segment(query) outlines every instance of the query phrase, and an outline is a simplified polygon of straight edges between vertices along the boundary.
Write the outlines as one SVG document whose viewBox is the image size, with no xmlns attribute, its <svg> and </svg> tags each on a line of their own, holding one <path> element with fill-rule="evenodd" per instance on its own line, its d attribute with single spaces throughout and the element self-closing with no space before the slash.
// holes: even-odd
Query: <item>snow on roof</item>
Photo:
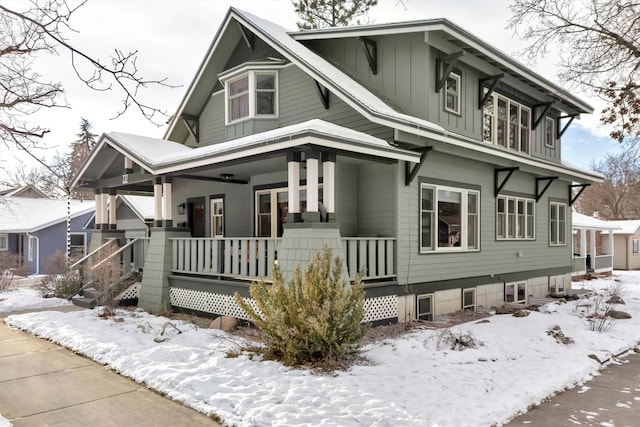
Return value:
<svg viewBox="0 0 640 427">
<path fill-rule="evenodd" d="M 48 227 L 66 220 L 67 214 L 67 200 L 36 198 L 10 197 L 3 197 L 0 201 L 0 232 L 7 233 L 15 233 L 34 232 Z M 78 216 L 95 210 L 95 202 L 87 200 L 83 201 L 71 200 L 70 203 L 71 217 L 74 218 Z"/>
<path fill-rule="evenodd" d="M 609 221 L 605 221 L 594 217 L 581 214 L 573 210 L 572 215 L 572 222 L 573 228 L 587 228 L 605 230 L 614 230 L 620 228 L 618 225 L 616 225 Z"/>
<path fill-rule="evenodd" d="M 155 212 L 154 197 L 150 196 L 130 195 L 119 195 L 118 197 L 122 199 L 134 212 L 142 221 L 155 219 Z"/>
<path fill-rule="evenodd" d="M 608 221 L 609 223 L 618 227 L 618 230 L 614 230 L 613 234 L 635 234 L 640 227 L 640 220 L 616 220 L 612 221 Z"/>
<path fill-rule="evenodd" d="M 240 158 L 258 154 L 248 149 L 255 149 L 265 152 L 274 151 L 276 143 L 286 142 L 292 145 L 297 144 L 294 140 L 308 136 L 319 136 L 324 140 L 314 142 L 320 145 L 329 144 L 329 140 L 341 143 L 340 149 L 362 153 L 367 150 L 380 156 L 415 162 L 419 161 L 420 154 L 392 146 L 386 141 L 362 132 L 357 131 L 318 119 L 313 119 L 308 121 L 259 133 L 220 143 L 196 148 L 191 148 L 175 142 L 121 133 L 111 133 L 106 135 L 108 139 L 139 159 L 143 160 L 153 173 L 162 173 L 180 164 L 181 168 L 198 166 L 194 162 L 212 164 L 217 159 L 221 161 Z M 184 163 L 193 163 L 185 167 Z"/>
</svg>

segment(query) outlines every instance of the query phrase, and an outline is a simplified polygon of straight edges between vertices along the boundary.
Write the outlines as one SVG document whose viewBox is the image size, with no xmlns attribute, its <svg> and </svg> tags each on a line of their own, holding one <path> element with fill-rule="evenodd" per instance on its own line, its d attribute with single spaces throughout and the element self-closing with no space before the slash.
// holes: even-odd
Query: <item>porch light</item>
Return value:
<svg viewBox="0 0 640 427">
<path fill-rule="evenodd" d="M 185 203 L 182 203 L 177 206 L 178 215 L 179 214 L 181 215 L 185 213 L 185 207 L 186 207 Z"/>
<path fill-rule="evenodd" d="M 234 176 L 234 174 L 226 173 L 224 173 L 220 175 L 223 179 L 225 181 L 230 181 Z"/>
</svg>

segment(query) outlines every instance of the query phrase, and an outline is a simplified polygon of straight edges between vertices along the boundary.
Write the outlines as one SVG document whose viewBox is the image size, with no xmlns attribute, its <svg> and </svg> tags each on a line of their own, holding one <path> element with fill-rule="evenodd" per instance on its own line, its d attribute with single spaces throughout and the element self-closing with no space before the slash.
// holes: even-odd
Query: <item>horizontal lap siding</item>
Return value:
<svg viewBox="0 0 640 427">
<path fill-rule="evenodd" d="M 487 276 L 524 271 L 571 266 L 570 225 L 569 207 L 567 211 L 567 246 L 559 247 L 550 247 L 548 243 L 548 223 L 549 197 L 559 200 L 566 200 L 567 182 L 555 181 L 540 202 L 536 204 L 536 241 L 495 241 L 495 206 L 493 169 L 491 166 L 435 152 L 429 155 L 418 176 L 471 184 L 481 186 L 481 216 L 480 220 L 481 238 L 481 250 L 477 252 L 419 254 L 419 177 L 408 187 L 399 185 L 398 215 L 399 219 L 398 232 L 398 263 L 399 283 L 417 283 L 468 277 Z M 503 190 L 503 194 L 511 193 L 534 198 L 535 181 L 533 176 L 523 173 L 516 172 Z M 399 179 L 404 177 L 401 169 Z M 522 257 L 517 256 L 518 252 L 522 252 Z"/>
</svg>

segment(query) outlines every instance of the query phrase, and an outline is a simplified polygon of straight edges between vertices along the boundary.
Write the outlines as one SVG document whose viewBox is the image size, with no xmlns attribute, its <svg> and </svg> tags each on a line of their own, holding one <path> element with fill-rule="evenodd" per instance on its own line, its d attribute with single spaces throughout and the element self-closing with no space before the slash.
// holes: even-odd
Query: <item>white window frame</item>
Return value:
<svg viewBox="0 0 640 427">
<path fill-rule="evenodd" d="M 554 202 L 550 202 L 549 213 L 549 246 L 567 246 L 567 207 L 566 203 Z M 561 216 L 561 210 L 565 214 Z M 555 220 L 553 217 L 555 212 Z"/>
<path fill-rule="evenodd" d="M 425 183 L 421 183 L 419 197 L 420 212 L 419 225 L 419 240 L 421 253 L 472 251 L 480 251 L 480 191 L 462 188 Z M 439 202 L 439 191 L 460 193 L 461 197 L 461 203 L 459 239 L 460 244 L 456 246 L 438 246 L 439 220 L 438 204 Z M 431 238 L 431 242 L 427 242 L 423 241 L 424 216 L 430 217 Z M 433 202 L 432 209 L 424 209 L 423 202 L 423 190 L 432 190 Z M 470 218 L 475 222 L 475 234 L 473 239 L 475 242 L 475 247 L 469 241 L 469 230 Z M 475 195 L 476 201 L 475 212 L 470 212 L 469 207 L 469 195 Z"/>
<path fill-rule="evenodd" d="M 288 187 L 276 187 L 278 188 L 263 189 L 254 191 L 255 210 L 254 214 L 255 228 L 255 235 L 259 237 L 260 223 L 260 215 L 269 215 L 270 219 L 270 225 L 271 235 L 262 237 L 277 237 L 279 220 L 278 215 L 278 194 L 288 192 Z M 270 202 L 270 213 L 260 213 L 260 195 L 268 195 Z M 306 211 L 306 204 L 307 200 L 306 195 L 306 186 L 300 186 L 300 207 L 299 212 L 303 215 Z M 323 202 L 323 184 L 319 184 L 319 202 Z M 286 197 L 287 203 L 288 205 L 288 197 Z"/>
<path fill-rule="evenodd" d="M 555 148 L 556 135 L 555 126 L 555 119 L 547 116 L 545 119 L 545 146 L 549 148 Z"/>
<path fill-rule="evenodd" d="M 527 198 L 500 195 L 496 199 L 496 240 L 535 240 L 535 200 Z M 500 209 L 500 201 L 503 201 L 504 213 Z M 513 205 L 513 212 L 509 209 Z M 521 208 L 524 208 L 523 213 Z"/>
<path fill-rule="evenodd" d="M 488 100 L 483 107 L 482 116 L 483 130 L 482 128 L 483 141 L 509 150 L 527 154 L 531 154 L 531 109 L 526 106 L 498 93 L 493 92 Z M 502 117 L 504 122 L 505 130 L 504 139 L 504 143 L 499 144 L 498 139 L 498 123 Z M 514 147 L 510 146 L 511 125 L 513 121 L 517 129 L 514 133 Z M 505 104 L 505 109 L 504 116 L 499 114 L 499 103 Z M 517 114 L 514 122 L 511 117 L 511 109 L 516 108 Z M 523 112 L 527 113 L 527 118 L 524 122 L 522 118 Z M 527 135 L 525 144 L 522 140 L 523 135 Z M 489 90 L 485 88 L 485 93 Z M 522 146 L 526 144 L 526 148 Z"/>
<path fill-rule="evenodd" d="M 8 233 L 0 233 L 0 251 L 8 251 L 9 249 L 9 237 Z"/>
<path fill-rule="evenodd" d="M 435 296 L 432 292 L 431 294 L 422 294 L 416 296 L 416 319 L 421 320 L 432 321 L 434 320 L 435 302 Z M 420 311 L 420 301 L 426 299 L 430 299 L 430 304 L 429 311 L 423 312 Z"/>
<path fill-rule="evenodd" d="M 561 275 L 557 276 L 550 276 L 549 279 L 549 292 L 557 294 L 564 293 L 566 289 L 565 278 L 565 276 Z"/>
<path fill-rule="evenodd" d="M 464 311 L 470 311 L 475 312 L 476 310 L 476 288 L 467 288 L 462 290 L 462 298 L 461 303 L 463 312 Z M 471 294 L 472 294 L 471 300 L 472 298 L 472 300 L 471 304 L 465 304 L 465 295 L 470 293 Z"/>
<path fill-rule="evenodd" d="M 210 234 L 212 238 L 224 238 L 224 230 L 225 226 L 224 221 L 224 198 L 220 197 L 215 197 L 210 199 L 210 213 L 211 217 L 210 226 Z M 221 226 L 221 231 L 219 234 L 216 229 L 216 222 L 220 220 Z M 222 212 L 220 213 L 215 212 L 215 206 L 220 203 Z"/>
<path fill-rule="evenodd" d="M 277 118 L 279 114 L 278 70 L 264 70 L 260 69 L 247 71 L 239 75 L 234 75 L 233 77 L 227 76 L 227 80 L 223 80 L 225 87 L 225 120 L 226 124 L 230 124 L 252 119 L 270 119 Z M 259 114 L 257 111 L 258 92 L 273 92 L 273 114 Z M 245 95 L 248 95 L 248 114 L 242 117 L 232 118 L 231 101 Z M 274 85 L 273 89 L 261 89 L 257 87 L 257 77 L 261 75 L 272 75 L 274 80 Z M 231 95 L 230 90 L 231 84 L 245 78 L 248 79 L 248 90 L 239 94 Z"/>
<path fill-rule="evenodd" d="M 34 244 L 35 238 L 30 236 L 29 235 L 27 239 L 28 241 L 28 245 L 27 260 L 31 263 L 34 259 Z"/>
<path fill-rule="evenodd" d="M 443 92 L 444 100 L 444 107 L 445 111 L 450 112 L 456 114 L 461 114 L 461 74 L 455 71 L 451 71 L 446 79 Z M 449 83 L 451 80 L 455 82 L 455 90 L 450 90 L 450 86 Z M 454 106 L 450 107 L 448 102 L 450 94 L 454 102 Z"/>
<path fill-rule="evenodd" d="M 632 254 L 639 254 L 640 252 L 640 239 L 632 239 Z"/>
<path fill-rule="evenodd" d="M 507 303 L 525 304 L 527 297 L 527 281 L 521 281 L 519 282 L 515 282 L 505 283 L 504 292 L 504 301 Z M 511 294 L 514 299 L 510 301 L 508 288 L 513 287 L 513 291 Z M 518 298 L 520 289 L 522 289 L 522 298 Z"/>
</svg>

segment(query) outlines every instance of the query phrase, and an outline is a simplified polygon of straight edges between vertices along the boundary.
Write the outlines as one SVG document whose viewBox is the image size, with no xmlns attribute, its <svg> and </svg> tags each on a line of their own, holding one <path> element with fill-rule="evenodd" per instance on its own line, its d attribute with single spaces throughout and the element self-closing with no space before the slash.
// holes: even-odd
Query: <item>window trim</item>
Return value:
<svg viewBox="0 0 640 427">
<path fill-rule="evenodd" d="M 526 105 L 494 91 L 490 96 L 492 111 L 488 110 L 489 102 L 482 107 L 482 141 L 509 151 L 524 154 L 531 155 L 532 145 L 532 127 L 531 123 L 532 115 L 532 109 Z M 506 102 L 505 111 L 505 126 L 507 130 L 504 145 L 498 143 L 498 123 L 499 119 L 498 108 L 499 101 Z M 514 148 L 510 147 L 510 138 L 511 120 L 510 113 L 512 105 L 517 107 L 518 111 L 516 136 L 517 140 L 516 143 L 518 147 Z M 522 142 L 521 140 L 523 127 L 522 118 L 522 110 L 527 110 L 528 118 L 526 128 L 528 137 L 526 150 L 522 150 Z M 490 132 L 491 136 L 491 140 L 486 139 L 485 130 L 485 125 L 486 117 L 491 117 L 491 127 Z M 485 88 L 485 94 L 489 89 Z"/>
<path fill-rule="evenodd" d="M 526 304 L 527 298 L 527 281 L 516 281 L 514 282 L 508 282 L 504 284 L 504 301 L 507 303 Z M 509 286 L 514 286 L 513 301 L 507 301 L 507 287 L 511 287 Z M 523 299 L 518 299 L 518 295 L 519 285 L 524 285 L 524 295 Z"/>
<path fill-rule="evenodd" d="M 210 234 L 211 238 L 224 238 L 225 232 L 225 203 L 224 196 L 212 196 L 209 198 L 210 228 Z M 215 233 L 215 218 L 219 218 L 217 217 L 221 218 L 222 224 L 222 234 L 219 235 Z M 217 202 L 221 202 L 222 206 L 222 213 L 220 214 L 214 213 L 213 209 L 214 203 L 219 203 Z"/>
<path fill-rule="evenodd" d="M 501 241 L 528 240 L 536 240 L 536 204 L 534 199 L 523 197 L 504 195 L 498 195 L 496 198 L 496 240 Z M 510 237 L 509 222 L 509 200 L 513 200 L 515 211 L 513 212 L 515 229 L 512 237 Z M 499 236 L 500 222 L 499 202 L 502 198 L 504 201 L 505 210 L 504 215 L 504 236 Z M 525 209 L 523 216 L 523 224 L 524 230 L 523 237 L 519 237 L 519 217 L 520 213 L 518 208 L 519 202 L 523 202 Z M 529 224 L 530 220 L 533 223 L 532 234 L 528 236 Z M 528 214 L 531 207 L 533 215 Z"/>
<path fill-rule="evenodd" d="M 462 289 L 462 297 L 461 302 L 462 310 L 465 311 L 469 311 L 476 312 L 477 310 L 476 294 L 476 289 L 475 287 L 473 288 L 468 288 Z M 468 305 L 465 305 L 465 294 L 467 293 L 472 293 L 472 304 Z"/>
<path fill-rule="evenodd" d="M 545 147 L 554 149 L 556 145 L 555 142 L 556 142 L 555 119 L 546 115 L 545 120 Z M 550 123 L 551 134 L 551 138 L 549 141 L 549 136 L 548 127 Z"/>
<path fill-rule="evenodd" d="M 71 236 L 82 236 L 83 238 L 82 251 L 82 256 L 86 255 L 87 253 L 87 233 L 85 232 L 71 232 L 70 234 L 70 238 L 69 243 L 70 247 L 66 249 L 70 254 L 70 249 L 73 248 L 78 248 L 81 246 L 77 245 L 71 245 Z"/>
<path fill-rule="evenodd" d="M 279 89 L 278 70 L 258 68 L 248 70 L 238 74 L 231 74 L 220 78 L 224 85 L 225 101 L 225 125 L 235 124 L 243 121 L 255 119 L 274 119 L 279 117 Z M 257 75 L 273 75 L 274 80 L 273 97 L 273 114 L 257 114 L 257 93 L 266 91 L 257 89 Z M 230 85 L 244 78 L 248 78 L 248 115 L 233 119 L 231 119 L 231 100 L 236 98 L 246 93 L 237 94 L 232 97 L 230 93 Z"/>
<path fill-rule="evenodd" d="M 424 254 L 433 253 L 472 252 L 480 251 L 480 238 L 481 220 L 480 216 L 481 200 L 481 194 L 480 190 L 444 185 L 434 184 L 427 182 L 421 182 L 419 188 L 419 229 L 418 233 L 419 245 L 419 251 Z M 438 237 L 438 226 L 439 222 L 438 213 L 438 195 L 439 191 L 449 191 L 461 194 L 461 210 L 460 215 L 461 219 L 460 230 L 460 245 L 440 247 L 437 243 Z M 432 230 L 431 237 L 432 240 L 429 245 L 425 245 L 423 241 L 423 212 L 431 212 Z M 432 210 L 428 211 L 422 209 L 422 200 L 423 190 L 427 188 L 431 189 L 433 196 L 433 203 Z M 470 216 L 473 216 L 476 223 L 475 237 L 476 247 L 469 247 L 468 237 Z M 476 198 L 476 210 L 473 214 L 469 212 L 469 194 L 475 194 Z"/>
<path fill-rule="evenodd" d="M 433 321 L 435 314 L 435 294 L 431 293 L 427 294 L 422 294 L 416 295 L 416 319 L 419 320 Z M 430 311 L 422 313 L 419 311 L 420 307 L 420 299 L 430 299 Z M 421 319 L 422 314 L 431 318 Z"/>
<path fill-rule="evenodd" d="M 4 242 L 4 245 L 0 244 L 0 251 L 8 251 L 9 249 L 9 234 L 7 233 L 0 233 L 0 242 Z"/>
<path fill-rule="evenodd" d="M 450 72 L 445 81 L 443 93 L 443 98 L 444 110 L 450 113 L 461 115 L 461 108 L 462 96 L 461 91 L 462 77 L 460 72 L 454 70 Z M 455 104 L 456 108 L 449 108 L 448 103 L 449 88 L 447 83 L 450 78 L 456 81 L 456 91 L 454 92 L 454 96 Z"/>
<path fill-rule="evenodd" d="M 565 292 L 567 287 L 565 281 L 566 283 L 565 276 L 563 275 L 560 275 L 556 276 L 549 276 L 549 282 L 548 291 L 551 293 L 559 294 Z M 558 292 L 558 282 L 559 278 L 562 282 L 562 290 Z"/>
<path fill-rule="evenodd" d="M 549 206 L 549 246 L 559 247 L 563 246 L 567 246 L 567 204 L 563 202 L 558 202 L 550 201 Z M 559 212 L 561 207 L 563 207 L 564 213 L 564 217 L 560 218 Z M 553 223 L 555 221 L 557 222 L 555 236 L 553 232 Z M 556 210 L 556 220 L 552 220 L 552 211 Z M 560 224 L 563 224 L 564 234 L 561 234 Z M 562 237 L 562 241 L 560 241 L 559 237 Z"/>
<path fill-rule="evenodd" d="M 632 239 L 632 254 L 636 255 L 640 253 L 640 239 Z"/>
</svg>

